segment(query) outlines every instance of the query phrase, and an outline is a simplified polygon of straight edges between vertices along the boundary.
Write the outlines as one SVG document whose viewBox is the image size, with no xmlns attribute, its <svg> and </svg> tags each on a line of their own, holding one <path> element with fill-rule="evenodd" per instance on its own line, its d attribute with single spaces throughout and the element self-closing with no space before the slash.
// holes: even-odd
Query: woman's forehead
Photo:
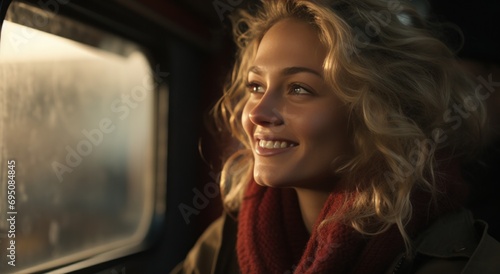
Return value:
<svg viewBox="0 0 500 274">
<path fill-rule="evenodd" d="M 316 30 L 310 24 L 294 19 L 284 19 L 273 25 L 264 35 L 259 45 L 252 65 L 262 69 L 280 67 L 306 67 L 317 70 L 321 70 L 326 54 L 326 49 L 320 40 Z"/>
</svg>

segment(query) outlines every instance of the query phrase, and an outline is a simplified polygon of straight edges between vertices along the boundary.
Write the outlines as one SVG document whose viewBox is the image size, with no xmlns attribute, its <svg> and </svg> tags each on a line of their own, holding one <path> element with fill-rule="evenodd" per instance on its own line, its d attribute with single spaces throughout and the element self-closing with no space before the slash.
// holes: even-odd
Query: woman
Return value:
<svg viewBox="0 0 500 274">
<path fill-rule="evenodd" d="M 460 163 L 470 158 L 480 142 L 484 113 L 483 104 L 475 95 L 473 86 L 456 64 L 451 51 L 428 30 L 415 11 L 402 2 L 373 0 L 291 1 L 262 1 L 262 7 L 253 14 L 242 12 L 233 20 L 235 40 L 239 49 L 232 77 L 218 106 L 216 118 L 223 122 L 241 145 L 225 163 L 221 180 L 227 213 L 208 228 L 186 259 L 173 272 L 203 273 L 458 273 L 465 268 L 474 273 L 489 273 L 499 258 L 498 243 L 486 235 L 484 226 L 478 231 L 481 241 L 476 236 L 474 222 L 468 212 L 460 209 L 468 191 L 460 175 Z M 476 255 L 475 250 L 494 256 Z M 476 268 L 480 259 L 483 269 Z"/>
</svg>

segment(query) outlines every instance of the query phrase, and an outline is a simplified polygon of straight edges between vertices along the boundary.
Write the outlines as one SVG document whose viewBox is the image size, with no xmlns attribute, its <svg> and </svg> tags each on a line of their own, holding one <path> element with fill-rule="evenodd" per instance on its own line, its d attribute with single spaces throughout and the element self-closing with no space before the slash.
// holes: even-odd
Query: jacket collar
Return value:
<svg viewBox="0 0 500 274">
<path fill-rule="evenodd" d="M 482 231 L 476 231 L 475 223 L 471 212 L 463 209 L 460 211 L 446 215 L 436 221 L 424 232 L 420 235 L 416 242 L 416 253 L 438 258 L 459 258 L 457 257 L 467 258 L 471 257 L 478 244 L 479 237 L 486 232 L 487 225 L 482 221 L 483 227 L 479 223 L 478 228 Z"/>
<path fill-rule="evenodd" d="M 414 273 L 414 269 L 418 269 L 426 262 L 418 259 L 424 257 L 437 259 L 438 264 L 433 264 L 434 270 L 428 273 L 448 273 L 452 270 L 461 269 L 461 274 L 491 273 L 500 273 L 500 243 L 490 236 L 487 232 L 488 226 L 484 221 L 478 220 L 474 220 L 470 211 L 463 209 L 459 211 L 442 217 L 434 223 L 423 233 L 418 238 L 415 242 L 414 257 L 409 259 L 403 255 L 399 256 L 387 273 Z M 443 264 L 443 260 L 449 262 Z"/>
</svg>

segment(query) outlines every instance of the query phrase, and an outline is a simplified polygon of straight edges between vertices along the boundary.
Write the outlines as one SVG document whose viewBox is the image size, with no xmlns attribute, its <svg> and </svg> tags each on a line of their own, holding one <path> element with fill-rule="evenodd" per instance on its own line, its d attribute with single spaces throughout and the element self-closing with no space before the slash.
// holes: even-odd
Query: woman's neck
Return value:
<svg viewBox="0 0 500 274">
<path fill-rule="evenodd" d="M 314 225 L 330 193 L 328 192 L 310 189 L 296 188 L 298 199 L 303 221 L 309 233 L 311 233 Z"/>
</svg>

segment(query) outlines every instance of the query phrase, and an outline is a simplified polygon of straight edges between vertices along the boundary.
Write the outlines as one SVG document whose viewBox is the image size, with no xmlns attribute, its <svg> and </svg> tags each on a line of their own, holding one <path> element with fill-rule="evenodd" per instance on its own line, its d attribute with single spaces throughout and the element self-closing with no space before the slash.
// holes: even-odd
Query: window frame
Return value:
<svg viewBox="0 0 500 274">
<path fill-rule="evenodd" d="M 159 44 L 156 34 L 167 32 L 164 28 L 145 17 L 112 1 L 87 0 L 74 3 L 70 0 L 44 1 L 58 4 L 56 14 L 66 17 L 88 26 L 111 34 L 136 44 L 145 56 L 152 72 L 165 72 L 168 60 L 159 49 L 163 44 L 167 44 L 165 36 Z M 131 246 L 120 247 L 88 257 L 80 261 L 74 261 L 48 268 L 30 267 L 30 271 L 56 272 L 58 273 L 82 270 L 90 267 L 141 252 L 154 246 L 160 238 L 165 225 L 167 166 L 168 117 L 169 99 L 169 91 L 167 82 L 163 81 L 154 87 L 154 133 L 154 149 L 155 153 L 153 161 L 155 165 L 154 170 L 154 196 L 152 217 L 146 235 L 140 244 Z M 5 17 L 13 1 L 9 0 L 0 0 L 0 34 L 2 29 Z M 16 1 L 40 8 L 43 1 L 29 0 Z M 140 18 L 140 24 L 134 24 L 129 18 Z"/>
</svg>

